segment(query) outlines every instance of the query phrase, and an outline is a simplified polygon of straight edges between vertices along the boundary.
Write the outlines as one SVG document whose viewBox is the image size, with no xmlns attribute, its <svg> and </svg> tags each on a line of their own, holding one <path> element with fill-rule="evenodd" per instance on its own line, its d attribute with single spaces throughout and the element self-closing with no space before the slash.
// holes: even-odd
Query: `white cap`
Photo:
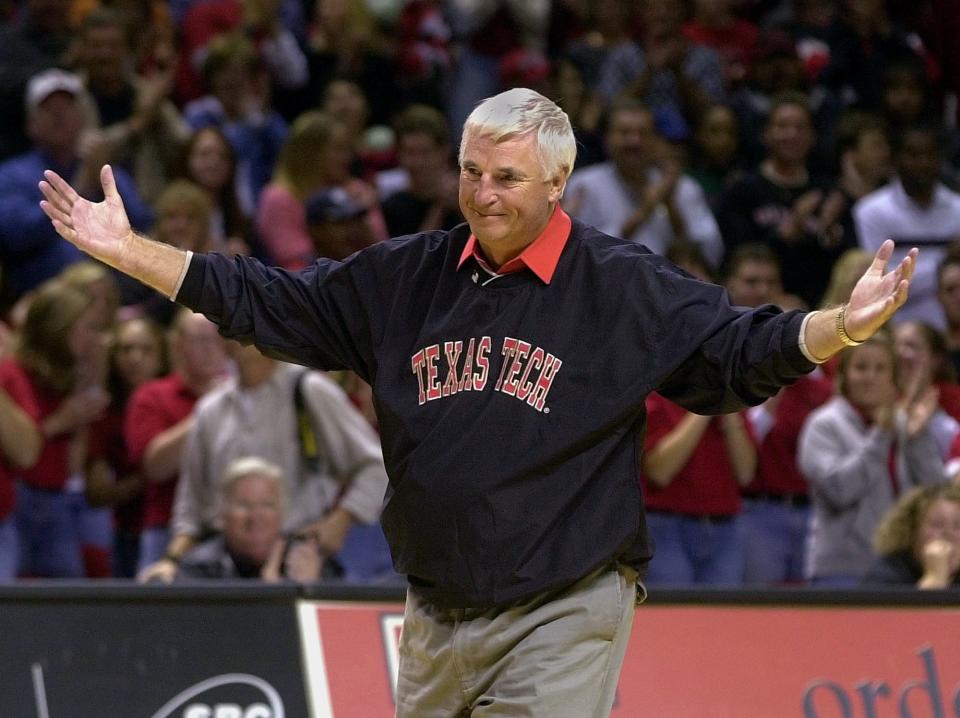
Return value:
<svg viewBox="0 0 960 718">
<path fill-rule="evenodd" d="M 53 68 L 41 72 L 31 77 L 28 83 L 25 98 L 25 106 L 28 113 L 32 111 L 51 95 L 58 91 L 67 92 L 74 96 L 80 95 L 84 89 L 79 77 L 72 73 L 59 69 Z"/>
</svg>

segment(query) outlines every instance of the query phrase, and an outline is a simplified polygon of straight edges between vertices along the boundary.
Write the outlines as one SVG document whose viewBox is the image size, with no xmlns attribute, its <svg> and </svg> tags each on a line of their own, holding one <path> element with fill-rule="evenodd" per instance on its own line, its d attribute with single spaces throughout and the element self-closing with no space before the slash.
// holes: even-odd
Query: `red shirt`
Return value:
<svg viewBox="0 0 960 718">
<path fill-rule="evenodd" d="M 797 443 L 804 421 L 813 410 L 827 401 L 833 394 L 832 382 L 824 377 L 808 376 L 800 377 L 793 385 L 782 388 L 780 399 L 774 414 L 772 427 L 760 442 L 758 450 L 758 461 L 755 479 L 743 490 L 746 495 L 762 493 L 777 495 L 806 495 L 808 490 L 806 481 L 797 467 Z"/>
<path fill-rule="evenodd" d="M 641 474 L 646 506 L 652 510 L 700 516 L 732 516 L 740 511 L 739 487 L 729 458 L 719 417 L 715 417 L 710 423 L 689 459 L 666 487 L 659 487 Z M 644 451 L 649 451 L 677 426 L 689 412 L 656 393 L 651 393 L 646 400 L 648 420 Z M 752 439 L 752 430 L 744 416 L 745 426 Z"/>
<path fill-rule="evenodd" d="M 147 447 L 155 437 L 190 415 L 198 398 L 176 372 L 165 377 L 146 382 L 136 389 L 129 401 L 123 432 L 131 466 L 140 467 Z M 143 528 L 165 527 L 169 524 L 176 486 L 176 476 L 171 476 L 168 480 L 160 482 L 149 481 L 145 490 Z"/>
<path fill-rule="evenodd" d="M 37 383 L 15 359 L 9 358 L 0 363 L 0 383 L 17 404 L 38 424 L 56 411 L 64 398 L 54 394 Z M 68 451 L 72 434 L 68 433 L 46 440 L 43 444 L 38 462 L 31 468 L 15 472 L 21 481 L 33 487 L 56 491 L 62 490 L 69 474 Z"/>
</svg>

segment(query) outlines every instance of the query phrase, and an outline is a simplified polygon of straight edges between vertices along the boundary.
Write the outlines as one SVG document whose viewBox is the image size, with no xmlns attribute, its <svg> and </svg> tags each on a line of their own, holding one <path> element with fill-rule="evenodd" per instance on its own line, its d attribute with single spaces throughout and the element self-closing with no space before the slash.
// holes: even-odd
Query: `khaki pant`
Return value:
<svg viewBox="0 0 960 718">
<path fill-rule="evenodd" d="M 632 624 L 636 597 L 636 572 L 629 567 L 604 568 L 565 588 L 546 592 L 520 603 L 493 609 L 441 609 L 422 600 L 412 589 L 408 591 L 400 649 L 400 660 L 396 718 L 493 718 L 497 717 L 606 718 L 610 712 Z"/>
</svg>

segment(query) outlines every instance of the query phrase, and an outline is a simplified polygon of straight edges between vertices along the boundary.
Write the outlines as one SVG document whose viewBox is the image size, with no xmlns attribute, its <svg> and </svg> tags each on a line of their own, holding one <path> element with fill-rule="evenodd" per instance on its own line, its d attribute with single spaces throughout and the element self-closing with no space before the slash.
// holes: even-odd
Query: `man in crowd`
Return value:
<svg viewBox="0 0 960 718">
<path fill-rule="evenodd" d="M 649 250 L 572 221 L 558 205 L 577 152 L 567 114 L 540 94 L 519 87 L 483 101 L 464 125 L 460 154 L 460 207 L 471 226 L 378 243 L 342 262 L 321 260 L 298 274 L 273 270 L 252 259 L 185 253 L 136 234 L 129 227 L 109 167 L 101 174 L 107 199 L 97 205 L 83 199 L 55 172 L 45 173 L 43 206 L 61 235 L 84 250 L 216 320 L 224 334 L 257 344 L 268 353 L 324 368 L 350 367 L 373 385 L 390 485 L 382 520 L 397 570 L 409 580 L 397 690 L 397 716 L 450 716 L 482 710 L 490 715 L 605 716 L 611 708 L 632 622 L 638 578 L 651 557 L 637 478 L 636 435 L 643 430 L 645 397 L 653 390 L 699 414 L 730 412 L 758 402 L 837 352 L 872 335 L 906 299 L 916 252 L 885 274 L 892 247 L 886 243 L 842 307 L 817 313 L 735 309 L 722 288 L 695 280 Z"/>
</svg>

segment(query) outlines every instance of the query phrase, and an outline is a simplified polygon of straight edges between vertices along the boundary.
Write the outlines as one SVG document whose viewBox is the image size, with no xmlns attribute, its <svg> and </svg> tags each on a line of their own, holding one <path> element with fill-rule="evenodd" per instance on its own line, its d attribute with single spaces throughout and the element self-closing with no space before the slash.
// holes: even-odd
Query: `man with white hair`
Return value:
<svg viewBox="0 0 960 718">
<path fill-rule="evenodd" d="M 102 174 L 107 201 L 95 205 L 83 199 L 54 172 L 47 172 L 42 206 L 66 240 L 215 320 L 224 333 L 280 357 L 327 369 L 352 368 L 373 387 L 390 487 L 382 521 L 397 571 L 408 575 L 407 607 L 401 643 L 397 716 L 603 716 L 610 712 L 632 622 L 638 578 L 651 558 L 637 476 L 637 435 L 644 429 L 644 399 L 654 389 L 693 412 L 722 414 L 755 404 L 837 352 L 872 335 L 906 299 L 916 252 L 885 274 L 892 246 L 885 245 L 842 307 L 813 313 L 733 308 L 722 288 L 695 280 L 647 249 L 575 222 L 558 206 L 577 151 L 567 114 L 546 97 L 520 87 L 483 101 L 464 125 L 460 154 L 460 207 L 470 226 L 423 233 L 373 245 L 340 262 L 324 259 L 297 273 L 275 271 L 252 259 L 184 253 L 131 232 L 108 167 Z"/>
</svg>

